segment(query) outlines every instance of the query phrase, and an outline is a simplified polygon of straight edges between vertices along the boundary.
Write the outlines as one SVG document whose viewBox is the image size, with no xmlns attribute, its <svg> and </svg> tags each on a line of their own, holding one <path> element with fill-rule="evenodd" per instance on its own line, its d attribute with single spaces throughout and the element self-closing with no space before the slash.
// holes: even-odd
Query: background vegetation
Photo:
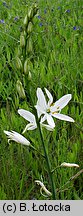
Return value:
<svg viewBox="0 0 83 216">
<path fill-rule="evenodd" d="M 75 123 L 70 123 L 56 120 L 56 126 L 54 131 L 50 133 L 44 129 L 43 133 L 46 146 L 53 169 L 65 161 L 79 164 L 81 168 L 57 168 L 54 173 L 55 184 L 57 189 L 57 199 L 83 199 L 83 174 L 66 184 L 70 178 L 83 168 L 83 148 L 82 141 L 83 137 L 82 118 L 82 108 L 83 104 L 82 100 L 83 68 L 83 46 L 82 39 L 83 41 L 82 10 L 82 0 L 65 0 L 48 1 L 40 0 L 37 1 L 39 9 L 38 14 L 34 17 L 33 24 L 33 30 L 31 34 L 32 44 L 33 42 L 32 52 L 28 55 L 31 62 L 29 69 L 31 77 L 29 82 L 28 78 L 28 74 L 25 74 L 18 70 L 17 65 L 18 47 L 20 47 L 20 35 L 22 31 L 24 18 L 27 13 L 27 9 L 34 3 L 34 0 L 30 1 L 26 0 L 10 0 L 4 1 L 0 0 L 0 5 L 0 199 L 47 199 L 40 194 L 39 187 L 33 182 L 37 179 L 43 181 L 45 185 L 50 191 L 49 179 L 47 173 L 47 168 L 43 157 L 31 149 L 13 142 L 9 145 L 3 130 L 14 130 L 20 133 L 22 132 L 26 124 L 25 120 L 19 116 L 17 112 L 18 108 L 23 108 L 31 111 L 32 107 L 28 92 L 28 87 L 30 90 L 34 106 L 36 103 L 36 91 L 37 87 L 46 88 L 52 93 L 55 101 L 65 94 L 70 93 L 72 94 L 72 99 L 66 108 L 64 108 L 63 113 L 70 115 L 75 121 Z M 34 146 L 38 148 L 41 153 L 43 153 L 43 151 L 37 130 L 26 132 L 25 136 L 27 139 L 32 141 Z M 25 99 L 18 94 L 16 86 L 18 79 L 22 82 L 26 95 Z M 26 82 L 25 84 L 24 77 L 26 77 Z"/>
</svg>

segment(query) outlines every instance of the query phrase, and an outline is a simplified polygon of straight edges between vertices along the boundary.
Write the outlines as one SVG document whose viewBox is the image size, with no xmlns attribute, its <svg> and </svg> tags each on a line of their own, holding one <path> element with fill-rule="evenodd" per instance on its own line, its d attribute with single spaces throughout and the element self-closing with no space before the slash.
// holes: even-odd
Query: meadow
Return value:
<svg viewBox="0 0 83 216">
<path fill-rule="evenodd" d="M 26 131 L 24 135 L 32 144 L 33 148 L 11 141 L 8 144 L 8 140 L 4 130 L 9 131 L 13 130 L 21 134 L 27 123 L 27 121 L 18 114 L 18 109 L 24 109 L 33 113 L 33 108 L 37 102 L 37 96 L 36 94 L 37 88 L 41 88 L 45 94 L 44 88 L 47 88 L 53 96 L 54 102 L 61 98 L 63 95 L 72 94 L 72 98 L 68 104 L 61 112 L 62 113 L 69 116 L 75 120 L 75 123 L 60 120 L 55 118 L 55 127 L 53 131 L 49 131 L 42 127 L 42 135 L 44 140 L 45 148 L 51 164 L 51 172 L 54 181 L 57 200 L 83 200 L 83 128 L 82 124 L 83 120 L 83 100 L 82 96 L 83 80 L 83 32 L 82 19 L 83 11 L 82 0 L 50 0 L 38 0 L 31 19 L 30 25 L 24 22 L 25 17 L 30 11 L 33 6 L 34 0 L 11 0 L 0 1 L 0 2 L 0 200 L 30 200 L 35 199 L 39 200 L 52 199 L 52 197 L 44 196 L 45 192 L 40 193 L 40 186 L 36 184 L 35 179 L 43 182 L 46 188 L 51 192 L 51 187 L 48 170 L 42 145 L 40 133 L 38 129 Z M 79 168 L 75 167 L 62 167 L 60 166 L 63 162 L 79 164 Z M 25 36 L 27 45 L 25 47 Z M 28 30 L 26 30 L 26 25 L 28 25 Z M 27 64 L 24 63 L 27 59 Z"/>
</svg>

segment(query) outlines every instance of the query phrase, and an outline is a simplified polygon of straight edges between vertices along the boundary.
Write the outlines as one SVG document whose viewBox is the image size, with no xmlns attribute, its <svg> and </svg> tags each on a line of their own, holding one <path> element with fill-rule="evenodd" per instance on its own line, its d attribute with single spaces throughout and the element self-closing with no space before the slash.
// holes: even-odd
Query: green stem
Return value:
<svg viewBox="0 0 83 216">
<path fill-rule="evenodd" d="M 53 179 L 53 175 L 51 171 L 51 167 L 48 155 L 46 149 L 44 142 L 44 140 L 42 134 L 39 120 L 37 114 L 36 109 L 34 109 L 33 101 L 30 93 L 30 88 L 29 90 L 29 94 L 30 100 L 32 104 L 33 108 L 33 112 L 36 118 L 36 122 L 38 127 L 41 140 L 44 152 L 44 155 L 46 160 L 48 171 L 48 172 L 50 179 L 52 191 L 52 197 L 54 201 L 56 199 L 55 188 L 54 182 Z"/>
<path fill-rule="evenodd" d="M 39 149 L 37 149 L 32 145 L 30 143 L 30 147 L 34 150 L 38 152 L 37 153 L 41 155 L 42 157 L 46 157 L 42 154 L 40 154 L 42 153 L 37 150 Z"/>
<path fill-rule="evenodd" d="M 54 172 L 56 169 L 61 167 L 62 166 L 58 166 L 52 170 L 51 173 L 55 173 Z"/>
<path fill-rule="evenodd" d="M 55 191 L 55 187 L 53 179 L 53 176 L 51 171 L 51 167 L 48 155 L 46 149 L 44 142 L 44 140 L 42 134 L 40 124 L 37 116 L 36 114 L 37 119 L 36 117 L 37 123 L 37 125 L 39 129 L 40 137 L 41 139 L 44 152 L 47 165 L 48 171 L 48 172 L 50 179 L 52 190 L 52 197 L 54 201 L 56 198 Z"/>
</svg>

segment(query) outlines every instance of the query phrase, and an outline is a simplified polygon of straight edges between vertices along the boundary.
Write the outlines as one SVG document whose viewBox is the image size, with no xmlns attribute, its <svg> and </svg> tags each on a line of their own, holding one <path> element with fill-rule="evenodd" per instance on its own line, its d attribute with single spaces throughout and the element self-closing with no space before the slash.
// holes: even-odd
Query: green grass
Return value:
<svg viewBox="0 0 83 216">
<path fill-rule="evenodd" d="M 43 181 L 48 190 L 51 190 L 47 169 L 46 162 L 42 156 L 30 148 L 12 142 L 8 144 L 7 139 L 3 131 L 6 130 L 14 130 L 21 134 L 26 124 L 26 120 L 19 116 L 17 112 L 18 108 L 26 109 L 32 112 L 32 106 L 31 99 L 32 98 L 34 106 L 37 100 L 36 95 L 37 87 L 41 87 L 44 91 L 44 86 L 52 93 L 55 101 L 64 95 L 69 93 L 72 94 L 72 99 L 68 105 L 64 108 L 63 113 L 70 115 L 75 121 L 75 123 L 71 123 L 55 120 L 56 126 L 54 131 L 50 132 L 43 128 L 43 133 L 45 144 L 50 159 L 52 170 L 65 161 L 72 163 L 76 163 L 80 165 L 80 168 L 57 168 L 53 174 L 55 185 L 59 191 L 56 194 L 56 199 L 65 199 L 70 200 L 83 199 L 83 173 L 66 185 L 70 178 L 83 168 L 83 148 L 82 144 L 83 136 L 83 131 L 82 124 L 83 120 L 82 116 L 83 114 L 82 110 L 83 104 L 82 96 L 83 72 L 83 44 L 82 42 L 83 38 L 82 15 L 82 0 L 73 1 L 69 0 L 46 1 L 42 0 L 38 1 L 39 10 L 38 15 L 41 17 L 35 16 L 33 22 L 34 23 L 31 35 L 33 46 L 32 51 L 29 55 L 29 70 L 31 74 L 31 81 L 28 80 L 28 74 L 24 74 L 22 70 L 18 70 L 16 63 L 17 56 L 20 56 L 19 52 L 21 52 L 20 47 L 20 36 L 23 26 L 23 22 L 24 18 L 27 13 L 27 7 L 30 7 L 34 1 L 13 0 L 11 1 L 5 1 L 7 5 L 3 5 L 3 1 L 0 1 L 0 78 L 0 153 L 0 199 L 18 199 L 39 199 L 37 200 L 47 199 L 40 194 L 40 187 L 36 185 L 34 181 L 37 179 Z M 42 155 L 43 151 L 40 138 L 37 130 L 26 132 L 25 136 L 27 139 L 32 141 L 33 145 L 38 149 Z M 20 98 L 16 88 L 17 79 L 21 81 L 23 85 L 26 94 L 26 98 Z M 29 90 L 31 94 L 31 98 L 29 97 Z M 5 23 L 1 23 L 3 19 Z M 64 187 L 61 189 L 64 184 Z"/>
</svg>

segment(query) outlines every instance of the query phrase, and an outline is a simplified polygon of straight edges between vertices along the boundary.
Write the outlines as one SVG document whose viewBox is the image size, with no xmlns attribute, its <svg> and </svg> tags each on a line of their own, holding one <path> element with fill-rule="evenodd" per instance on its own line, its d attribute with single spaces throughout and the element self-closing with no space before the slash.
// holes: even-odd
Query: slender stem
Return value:
<svg viewBox="0 0 83 216">
<path fill-rule="evenodd" d="M 58 166 L 52 170 L 51 173 L 55 173 L 54 172 L 56 169 L 61 167 L 62 166 Z"/>
<path fill-rule="evenodd" d="M 82 172 L 83 174 L 83 169 L 80 170 L 80 171 L 73 176 L 69 178 L 69 179 L 64 185 L 63 184 L 61 188 L 59 188 L 59 191 L 63 190 L 61 189 L 63 188 L 73 180 L 77 178 Z"/>
<path fill-rule="evenodd" d="M 52 191 L 52 197 L 54 201 L 56 199 L 55 188 L 54 182 L 53 179 L 53 175 L 51 171 L 51 167 L 48 155 L 46 149 L 44 142 L 44 140 L 42 134 L 39 120 L 37 114 L 36 109 L 34 109 L 33 101 L 30 93 L 30 88 L 29 91 L 30 100 L 32 104 L 33 108 L 33 112 L 36 118 L 36 122 L 38 127 L 41 140 L 44 152 L 44 155 L 46 160 L 48 171 L 48 172 L 50 179 Z"/>
<path fill-rule="evenodd" d="M 30 143 L 30 147 L 34 150 L 38 152 L 37 153 L 41 155 L 42 157 L 46 157 L 42 154 L 40 154 L 42 153 L 37 150 L 39 149 L 37 149 L 32 145 Z"/>
<path fill-rule="evenodd" d="M 55 187 L 53 179 L 53 176 L 51 171 L 51 167 L 48 155 L 46 149 L 44 142 L 44 140 L 42 134 L 40 124 L 37 116 L 36 114 L 37 119 L 36 117 L 37 123 L 37 125 L 39 129 L 40 137 L 41 139 L 44 152 L 47 165 L 48 171 L 48 172 L 50 179 L 52 190 L 52 195 L 54 201 L 56 198 L 55 191 Z"/>
</svg>

